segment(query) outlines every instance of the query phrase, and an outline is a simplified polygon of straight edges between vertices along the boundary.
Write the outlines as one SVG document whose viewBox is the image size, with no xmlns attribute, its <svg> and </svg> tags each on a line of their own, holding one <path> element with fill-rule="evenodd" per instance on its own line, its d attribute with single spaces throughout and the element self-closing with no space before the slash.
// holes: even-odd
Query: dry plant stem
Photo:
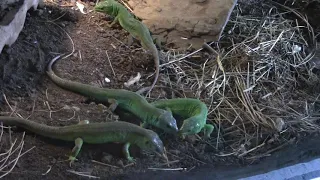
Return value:
<svg viewBox="0 0 320 180">
<path fill-rule="evenodd" d="M 45 173 L 41 174 L 44 176 L 47 175 L 51 170 L 52 168 L 53 167 L 48 165 L 49 168 L 48 169 Z"/>
<path fill-rule="evenodd" d="M 169 171 L 183 171 L 181 170 L 185 171 L 188 169 L 186 168 L 175 168 L 171 169 L 167 168 L 147 168 L 150 170 L 154 170 Z"/>
<path fill-rule="evenodd" d="M 4 169 L 9 166 L 9 165 L 13 163 L 12 167 L 2 175 L 1 174 L 0 178 L 2 178 L 7 175 L 11 172 L 12 172 L 12 171 L 16 165 L 20 157 L 22 156 L 34 148 L 35 147 L 30 148 L 30 149 L 23 153 L 21 153 L 23 149 L 24 145 L 24 142 L 25 132 L 24 132 L 20 143 L 16 149 L 12 152 L 11 152 L 16 141 L 15 139 L 15 141 L 11 146 L 8 152 L 9 152 L 7 157 L 6 157 L 4 162 L 0 167 L 0 172 L 4 172 Z M 19 149 L 20 147 L 20 149 L 16 158 L 11 161 L 7 163 L 6 162 L 11 155 L 16 151 Z M 1 161 L 3 161 L 2 159 Z"/>
<path fill-rule="evenodd" d="M 10 116 L 13 114 L 13 113 L 21 118 L 23 118 L 20 114 L 16 113 L 15 112 L 15 111 L 10 104 L 7 99 L 5 94 L 3 94 L 3 96 L 6 102 L 10 109 L 11 109 L 12 113 Z"/>
<path fill-rule="evenodd" d="M 113 168 L 120 168 L 120 167 L 108 164 L 97 161 L 93 160 L 90 160 L 94 163 L 95 163 L 105 166 Z"/>
<path fill-rule="evenodd" d="M 73 174 L 77 174 L 76 175 L 85 177 L 90 178 L 100 179 L 100 177 L 89 175 L 85 173 L 87 172 L 79 172 L 72 170 L 67 170 L 67 172 L 69 172 Z"/>
<path fill-rule="evenodd" d="M 111 62 L 108 54 L 107 49 L 105 52 L 110 66 L 113 73 L 114 77 L 116 77 L 116 75 Z"/>
<path fill-rule="evenodd" d="M 171 61 L 167 63 L 161 64 L 160 67 L 161 67 L 174 63 L 178 62 L 182 60 L 195 54 L 201 51 L 202 50 L 204 49 L 202 48 L 199 49 L 193 52 L 178 59 Z M 211 43 L 208 44 L 210 45 L 214 43 L 215 42 L 211 42 Z"/>
<path fill-rule="evenodd" d="M 168 161 L 167 163 L 159 164 L 157 165 L 159 166 L 163 166 L 171 164 L 174 164 L 180 162 L 180 160 L 175 160 L 173 161 Z"/>
<path fill-rule="evenodd" d="M 37 146 L 34 146 L 32 147 L 19 155 L 19 156 L 14 159 L 7 164 L 2 168 L 4 168 L 8 166 L 14 162 L 16 162 L 16 160 L 20 158 L 27 153 L 36 147 Z"/>
<path fill-rule="evenodd" d="M 302 103 L 306 104 L 304 109 L 295 108 L 288 104 L 290 99 L 294 100 L 294 96 L 289 93 L 292 89 L 296 89 L 297 80 L 296 73 L 305 81 L 309 81 L 311 71 L 306 64 L 314 54 L 315 40 L 313 30 L 306 18 L 295 10 L 286 8 L 298 16 L 306 24 L 298 24 L 298 21 L 283 18 L 287 12 L 282 13 L 274 6 L 262 6 L 270 8 L 266 11 L 262 8 L 258 14 L 242 15 L 241 7 L 237 6 L 228 24 L 231 28 L 227 33 L 223 34 L 221 41 L 230 43 L 229 47 L 220 48 L 218 43 L 215 48 L 205 43 L 201 49 L 205 48 L 214 55 L 216 59 L 204 59 L 201 63 L 188 58 L 200 51 L 198 50 L 189 54 L 180 54 L 173 50 L 168 51 L 164 63 L 160 66 L 166 66 L 167 74 L 171 76 L 166 83 L 171 87 L 177 87 L 187 92 L 195 92 L 187 97 L 194 96 L 206 103 L 209 109 L 208 118 L 217 124 L 218 138 L 214 139 L 217 146 L 226 138 L 233 139 L 222 142 L 237 150 L 243 143 L 253 140 L 259 142 L 261 134 L 273 133 L 269 129 L 275 129 L 277 124 L 276 120 L 279 116 L 288 124 L 300 124 L 299 129 L 307 131 L 320 128 L 314 122 L 317 117 L 310 117 L 309 102 L 296 102 L 297 107 Z M 258 147 L 249 147 L 250 154 L 242 154 L 248 156 L 254 156 Z M 309 31 L 308 38 L 303 35 L 303 28 Z M 287 133 L 296 130 L 292 127 L 286 129 Z M 305 97 L 311 96 L 306 93 Z"/>
</svg>

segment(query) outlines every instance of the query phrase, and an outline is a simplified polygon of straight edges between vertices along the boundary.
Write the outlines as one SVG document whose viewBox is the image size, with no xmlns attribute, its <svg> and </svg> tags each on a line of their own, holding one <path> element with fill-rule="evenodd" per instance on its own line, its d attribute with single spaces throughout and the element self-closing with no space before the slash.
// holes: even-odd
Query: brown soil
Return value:
<svg viewBox="0 0 320 180">
<path fill-rule="evenodd" d="M 120 28 L 109 28 L 105 25 L 107 21 L 104 15 L 95 13 L 84 15 L 67 7 L 59 7 L 46 4 L 45 9 L 34 11 L 29 11 L 24 28 L 15 44 L 9 48 L 5 48 L 0 57 L 0 65 L 2 80 L 0 84 L 1 89 L 13 109 L 26 119 L 30 115 L 29 119 L 45 124 L 58 126 L 76 124 L 80 120 L 88 119 L 92 122 L 106 121 L 107 114 L 101 112 L 96 104 L 86 102 L 86 98 L 61 89 L 52 83 L 45 74 L 46 64 L 59 53 L 71 53 L 73 45 L 64 31 L 68 32 L 74 44 L 75 52 L 68 58 L 59 61 L 56 66 L 57 71 L 60 76 L 68 79 L 84 83 L 96 85 L 107 77 L 112 81 L 108 83 L 102 83 L 104 87 L 120 89 L 127 89 L 123 84 L 131 77 L 140 72 L 142 76 L 140 84 L 131 86 L 129 90 L 135 91 L 152 83 L 153 77 L 145 79 L 154 72 L 152 56 L 140 49 L 138 45 L 130 47 L 126 45 L 127 33 Z M 168 158 L 172 164 L 168 167 L 165 161 L 153 155 L 142 152 L 137 148 L 132 148 L 132 154 L 137 160 L 137 164 L 131 165 L 121 155 L 121 145 L 111 143 L 106 145 L 84 145 L 76 163 L 70 169 L 66 156 L 72 148 L 73 144 L 39 137 L 31 133 L 26 133 L 23 152 L 35 146 L 33 149 L 20 158 L 17 165 L 5 179 L 47 179 L 77 179 L 81 177 L 68 172 L 68 170 L 83 172 L 106 179 L 117 175 L 150 172 L 149 167 L 169 168 L 183 168 L 192 169 L 205 165 L 243 165 L 249 163 L 232 156 L 222 157 L 216 155 L 221 147 L 215 149 L 215 144 L 209 145 L 192 136 L 184 141 L 160 133 L 168 152 Z M 1 97 L 1 115 L 10 115 L 12 111 L 6 104 L 5 99 Z M 3 136 L 1 153 L 9 147 L 9 132 L 5 131 Z M 12 141 L 17 137 L 20 142 L 23 131 L 13 131 L 11 137 Z M 94 163 L 92 159 L 98 161 L 121 168 L 110 167 Z M 165 96 L 165 92 L 158 91 L 158 95 Z M 109 63 L 110 58 L 115 75 L 115 77 Z"/>
<path fill-rule="evenodd" d="M 30 10 L 26 20 L 25 26 L 16 43 L 10 48 L 5 48 L 0 57 L 0 66 L 2 79 L 1 88 L 11 106 L 24 118 L 30 115 L 29 119 L 50 125 L 68 125 L 77 123 L 81 120 L 88 119 L 92 122 L 100 122 L 106 120 L 107 115 L 100 112 L 96 104 L 86 102 L 86 98 L 61 89 L 52 83 L 47 77 L 45 73 L 46 64 L 59 53 L 71 53 L 73 44 L 63 30 L 67 31 L 74 43 L 75 51 L 69 58 L 61 60 L 56 64 L 56 72 L 62 77 L 84 83 L 96 85 L 107 77 L 112 81 L 108 83 L 104 83 L 104 87 L 120 89 L 128 89 L 123 85 L 131 76 L 135 76 L 139 71 L 142 76 L 140 83 L 145 82 L 144 87 L 152 84 L 153 77 L 146 79 L 146 77 L 154 72 L 152 55 L 146 53 L 137 46 L 127 47 L 126 42 L 127 33 L 120 28 L 109 28 L 105 25 L 107 21 L 102 14 L 94 14 L 84 15 L 67 7 L 63 8 L 55 6 L 47 5 L 45 9 L 34 11 Z M 149 167 L 164 167 L 166 162 L 152 155 L 141 153 L 138 148 L 132 148 L 132 155 L 137 158 L 137 164 L 122 168 L 116 169 L 90 162 L 94 160 L 121 167 L 128 164 L 121 153 L 121 145 L 114 144 L 106 145 L 84 146 L 74 166 L 70 169 L 66 161 L 66 156 L 73 147 L 73 143 L 58 142 L 38 137 L 28 132 L 25 138 L 24 151 L 34 146 L 34 148 L 19 160 L 18 165 L 7 178 L 23 177 L 33 179 L 54 179 L 58 177 L 78 180 L 78 176 L 66 171 L 71 169 L 82 172 L 90 172 L 91 175 L 103 178 L 130 172 L 144 172 Z M 169 161 L 177 161 L 171 164 L 170 168 L 185 167 L 189 168 L 218 161 L 225 164 L 226 158 L 215 159 L 215 148 L 198 141 L 193 137 L 184 142 L 172 137 L 161 135 L 168 151 Z M 7 106 L 4 98 L 2 98 L 2 115 L 10 115 L 11 109 Z M 12 139 L 21 139 L 22 132 L 13 131 Z M 5 147 L 8 148 L 8 132 L 4 132 L 4 136 L 6 140 Z M 140 85 L 134 85 L 129 88 L 134 91 L 140 89 Z M 236 159 L 229 159 L 228 164 L 238 163 Z M 115 73 L 115 77 L 109 64 L 108 57 L 109 57 Z M 47 171 L 51 166 L 51 171 L 44 176 L 40 175 Z"/>
</svg>

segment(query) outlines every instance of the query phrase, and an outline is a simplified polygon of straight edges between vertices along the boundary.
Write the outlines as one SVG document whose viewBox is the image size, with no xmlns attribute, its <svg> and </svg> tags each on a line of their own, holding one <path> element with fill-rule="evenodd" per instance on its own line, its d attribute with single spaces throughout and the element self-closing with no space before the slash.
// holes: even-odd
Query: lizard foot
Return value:
<svg viewBox="0 0 320 180">
<path fill-rule="evenodd" d="M 73 167 L 71 166 L 73 165 L 75 161 L 77 161 L 79 160 L 75 158 L 77 157 L 69 156 L 68 161 L 71 161 L 69 163 L 69 167 Z"/>
<path fill-rule="evenodd" d="M 132 158 L 134 157 L 129 156 L 128 158 L 127 156 L 127 160 L 131 163 L 136 163 L 136 159 Z"/>
<path fill-rule="evenodd" d="M 204 137 L 205 139 L 209 139 L 212 132 L 213 132 L 214 128 L 214 126 L 210 124 L 206 124 L 203 129 L 204 133 Z"/>
</svg>

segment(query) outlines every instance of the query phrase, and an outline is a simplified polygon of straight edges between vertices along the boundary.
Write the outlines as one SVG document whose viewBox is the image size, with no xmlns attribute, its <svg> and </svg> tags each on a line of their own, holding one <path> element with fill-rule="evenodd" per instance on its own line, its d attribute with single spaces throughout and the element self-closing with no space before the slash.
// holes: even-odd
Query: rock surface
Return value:
<svg viewBox="0 0 320 180">
<path fill-rule="evenodd" d="M 15 42 L 23 28 L 26 16 L 27 11 L 32 7 L 35 9 L 37 8 L 39 3 L 42 3 L 42 0 L 6 0 L 4 1 L 0 1 L 0 53 L 1 53 L 4 46 L 6 45 L 10 46 Z"/>
<path fill-rule="evenodd" d="M 188 48 L 191 44 L 193 48 L 200 48 L 204 42 L 219 40 L 221 34 L 237 1 L 238 0 L 129 0 L 128 3 L 132 9 L 134 14 L 146 24 L 154 35 L 160 35 L 163 41 L 175 48 Z"/>
</svg>

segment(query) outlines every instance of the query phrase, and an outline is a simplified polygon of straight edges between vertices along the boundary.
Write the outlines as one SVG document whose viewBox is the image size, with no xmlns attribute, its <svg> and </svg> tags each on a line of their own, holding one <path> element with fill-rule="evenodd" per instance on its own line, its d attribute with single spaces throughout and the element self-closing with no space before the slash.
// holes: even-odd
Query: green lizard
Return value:
<svg viewBox="0 0 320 180">
<path fill-rule="evenodd" d="M 101 88 L 88 85 L 63 79 L 57 76 L 52 69 L 53 64 L 58 60 L 60 56 L 56 56 L 48 65 L 47 73 L 50 78 L 54 83 L 63 88 L 90 98 L 97 101 L 110 104 L 110 110 L 113 111 L 118 107 L 130 112 L 139 118 L 142 122 L 142 127 L 147 127 L 149 124 L 163 130 L 168 133 L 176 133 L 178 130 L 177 126 L 176 121 L 171 112 L 161 109 L 155 107 L 148 103 L 146 99 L 140 95 L 130 91 L 122 89 L 113 89 Z"/>
<path fill-rule="evenodd" d="M 165 109 L 170 109 L 174 115 L 175 114 L 176 114 L 184 118 L 186 118 L 183 122 L 182 126 L 180 128 L 179 133 L 183 138 L 187 135 L 200 133 L 198 132 L 202 131 L 204 132 L 204 137 L 206 138 L 210 138 L 211 133 L 213 132 L 214 126 L 210 124 L 206 124 L 206 122 L 208 111 L 206 104 L 201 101 L 197 99 L 189 98 L 178 98 L 174 99 L 169 99 L 159 100 L 152 103 L 151 104 L 158 108 Z"/>
<path fill-rule="evenodd" d="M 154 59 L 156 70 L 156 75 L 152 85 L 148 93 L 146 94 L 149 94 L 155 85 L 158 79 L 160 69 L 159 66 L 160 63 L 158 51 L 154 43 L 149 30 L 146 25 L 141 22 L 133 17 L 131 13 L 121 4 L 114 0 L 102 0 L 104 1 L 98 3 L 95 7 L 95 11 L 105 13 L 114 17 L 115 17 L 113 21 L 108 27 L 112 27 L 115 23 L 119 22 L 119 23 L 125 30 L 129 32 L 131 36 L 139 40 L 140 41 L 143 48 L 151 51 L 154 57 Z"/>
<path fill-rule="evenodd" d="M 75 145 L 69 157 L 70 165 L 74 162 L 82 147 L 83 143 L 94 144 L 99 144 L 111 142 L 124 143 L 123 152 L 127 160 L 132 162 L 135 160 L 130 156 L 129 149 L 130 145 L 135 144 L 140 148 L 149 151 L 153 151 L 158 153 L 164 156 L 164 148 L 163 143 L 157 134 L 151 130 L 143 128 L 137 125 L 131 123 L 119 121 L 114 122 L 94 123 L 89 123 L 89 121 L 80 121 L 79 124 L 59 127 L 55 126 L 50 126 L 42 124 L 37 123 L 33 121 L 15 117 L 4 116 L 0 116 L 0 120 L 4 125 L 15 126 L 21 127 L 39 135 L 50 138 L 55 139 L 67 141 L 74 141 Z"/>
<path fill-rule="evenodd" d="M 214 126 L 206 123 L 207 116 L 208 112 L 208 109 L 206 105 L 201 101 L 197 99 L 189 98 L 177 98 L 175 99 L 164 99 L 152 102 L 151 104 L 158 108 L 163 109 L 165 109 L 169 111 L 172 111 L 173 115 L 178 115 L 185 119 L 184 120 L 181 127 L 180 128 L 178 133 L 183 139 L 187 135 L 196 134 L 202 131 L 204 132 L 204 137 L 206 138 L 210 138 L 210 136 L 214 129 Z M 130 113 L 126 112 L 121 112 L 121 114 L 125 118 L 130 117 Z M 136 92 L 139 93 L 141 92 Z"/>
</svg>

